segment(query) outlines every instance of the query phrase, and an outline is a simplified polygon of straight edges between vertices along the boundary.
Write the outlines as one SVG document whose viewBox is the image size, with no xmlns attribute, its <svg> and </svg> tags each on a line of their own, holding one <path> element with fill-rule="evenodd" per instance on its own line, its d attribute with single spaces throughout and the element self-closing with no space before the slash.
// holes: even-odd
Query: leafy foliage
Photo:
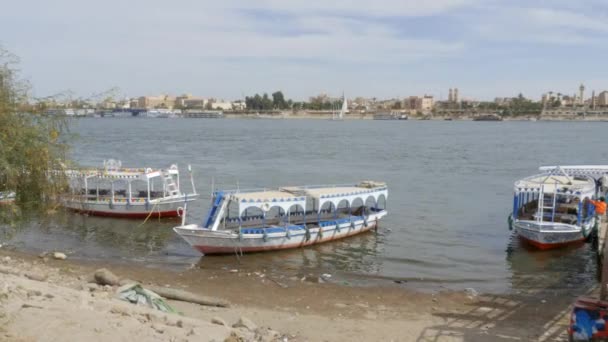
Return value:
<svg viewBox="0 0 608 342">
<path fill-rule="evenodd" d="M 62 119 L 43 115 L 29 105 L 28 84 L 18 78 L 18 72 L 16 67 L 18 60 L 15 56 L 0 48 L 0 191 L 16 191 L 16 203 L 18 208 L 43 208 L 63 187 L 63 177 L 51 170 L 60 170 L 62 166 L 60 161 L 65 160 L 65 156 L 68 146 L 64 135 L 67 131 L 66 122 Z"/>
</svg>

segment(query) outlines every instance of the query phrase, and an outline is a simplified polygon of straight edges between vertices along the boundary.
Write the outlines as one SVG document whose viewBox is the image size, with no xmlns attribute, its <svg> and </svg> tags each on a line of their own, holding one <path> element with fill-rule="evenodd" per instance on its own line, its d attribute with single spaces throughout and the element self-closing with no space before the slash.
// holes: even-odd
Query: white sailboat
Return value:
<svg viewBox="0 0 608 342">
<path fill-rule="evenodd" d="M 341 109 L 339 113 L 332 113 L 332 118 L 331 120 L 335 121 L 339 121 L 344 119 L 344 115 L 348 110 L 348 106 L 347 101 L 343 93 L 343 101 Z"/>
</svg>

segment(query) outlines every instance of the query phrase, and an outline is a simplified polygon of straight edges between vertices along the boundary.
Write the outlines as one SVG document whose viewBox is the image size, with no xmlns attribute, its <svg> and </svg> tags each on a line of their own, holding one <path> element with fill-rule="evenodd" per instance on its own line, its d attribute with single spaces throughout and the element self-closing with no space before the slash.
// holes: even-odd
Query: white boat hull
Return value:
<svg viewBox="0 0 608 342">
<path fill-rule="evenodd" d="M 206 229 L 193 225 L 175 227 L 174 231 L 190 244 L 194 248 L 204 254 L 223 254 L 239 252 L 240 253 L 270 251 L 302 247 L 335 240 L 362 233 L 377 228 L 379 220 L 387 214 L 385 210 L 370 215 L 366 220 L 360 217 L 351 221 L 339 219 L 338 230 L 335 222 L 329 221 L 322 222 L 323 227 L 309 228 L 308 235 L 304 228 L 294 229 L 288 229 L 289 235 L 285 230 L 278 232 L 268 232 L 265 237 L 263 233 L 249 233 L 256 230 L 262 232 L 262 228 L 242 229 L 248 232 L 239 236 L 238 232 Z"/>
<path fill-rule="evenodd" d="M 187 196 L 178 196 L 167 198 L 153 200 L 148 203 L 141 201 L 129 203 L 125 201 L 111 203 L 108 201 L 103 202 L 95 201 L 84 201 L 70 198 L 62 200 L 62 205 L 66 208 L 70 210 L 95 216 L 130 218 L 163 217 L 175 217 L 181 215 L 180 210 L 182 210 L 186 201 L 189 202 L 196 200 L 197 195 L 189 195 Z"/>
<path fill-rule="evenodd" d="M 513 221 L 513 227 L 517 235 L 526 242 L 540 249 L 549 249 L 561 247 L 571 244 L 583 242 L 592 230 L 595 224 L 595 219 L 592 219 L 581 227 L 574 225 L 560 223 L 542 222 L 519 220 Z"/>
</svg>

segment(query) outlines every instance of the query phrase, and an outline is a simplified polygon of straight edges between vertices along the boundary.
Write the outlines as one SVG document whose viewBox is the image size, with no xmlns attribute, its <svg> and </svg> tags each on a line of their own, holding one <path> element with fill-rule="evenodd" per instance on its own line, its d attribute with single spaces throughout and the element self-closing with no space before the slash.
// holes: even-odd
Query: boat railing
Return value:
<svg viewBox="0 0 608 342">
<path fill-rule="evenodd" d="M 347 184 L 342 184 L 308 185 L 300 185 L 292 186 L 277 188 L 258 188 L 242 189 L 238 189 L 220 190 L 225 194 L 249 193 L 256 192 L 281 191 L 286 188 L 301 189 L 311 189 L 328 188 L 351 187 L 358 187 L 360 184 L 346 183 Z M 216 194 L 221 191 L 218 190 L 213 193 Z"/>
</svg>

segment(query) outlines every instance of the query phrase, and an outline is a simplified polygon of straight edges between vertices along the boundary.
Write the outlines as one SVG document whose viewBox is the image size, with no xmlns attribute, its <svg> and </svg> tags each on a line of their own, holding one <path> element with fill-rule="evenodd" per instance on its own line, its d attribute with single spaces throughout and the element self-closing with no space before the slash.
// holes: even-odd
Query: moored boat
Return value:
<svg viewBox="0 0 608 342">
<path fill-rule="evenodd" d="M 302 247 L 347 237 L 377 228 L 380 220 L 387 214 L 386 205 L 388 190 L 385 183 L 366 181 L 355 185 L 343 186 L 300 186 L 258 191 L 216 191 L 213 196 L 211 208 L 202 225 L 186 224 L 185 219 L 174 231 L 201 253 L 210 254 L 242 253 L 268 251 Z"/>
<path fill-rule="evenodd" d="M 99 216 L 134 218 L 161 217 L 174 217 L 180 215 L 185 203 L 193 201 L 198 197 L 190 171 L 190 179 L 193 193 L 185 193 L 181 191 L 178 165 L 172 165 L 167 169 L 133 168 L 122 168 L 120 161 L 109 160 L 104 162 L 104 168 L 65 170 L 69 182 L 71 193 L 61 196 L 61 202 L 64 207 L 74 211 Z"/>
<path fill-rule="evenodd" d="M 595 228 L 596 220 L 593 204 L 589 200 L 596 196 L 598 190 L 593 174 L 572 167 L 564 168 L 557 166 L 541 168 L 542 173 L 515 182 L 514 189 L 513 209 L 510 219 L 510 226 L 522 240 L 540 249 L 550 249 L 581 242 L 588 238 Z"/>
</svg>

